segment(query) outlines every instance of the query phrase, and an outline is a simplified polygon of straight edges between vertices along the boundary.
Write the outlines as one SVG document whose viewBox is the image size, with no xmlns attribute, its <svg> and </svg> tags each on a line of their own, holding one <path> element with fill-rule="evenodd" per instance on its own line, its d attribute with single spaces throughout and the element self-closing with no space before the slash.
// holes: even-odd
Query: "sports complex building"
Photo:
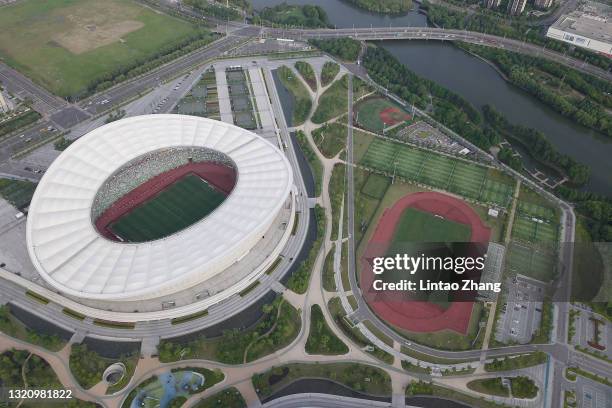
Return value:
<svg viewBox="0 0 612 408">
<path fill-rule="evenodd" d="M 295 189 L 291 167 L 284 154 L 272 144 L 250 131 L 216 120 L 180 115 L 147 115 L 120 120 L 101 127 L 78 139 L 54 161 L 38 185 L 30 206 L 26 231 L 28 252 L 38 273 L 52 290 L 85 306 L 118 312 L 150 312 L 164 318 L 164 312 L 172 308 L 175 318 L 182 309 L 187 314 L 218 303 L 248 288 L 276 261 L 289 238 L 295 218 Z"/>
</svg>

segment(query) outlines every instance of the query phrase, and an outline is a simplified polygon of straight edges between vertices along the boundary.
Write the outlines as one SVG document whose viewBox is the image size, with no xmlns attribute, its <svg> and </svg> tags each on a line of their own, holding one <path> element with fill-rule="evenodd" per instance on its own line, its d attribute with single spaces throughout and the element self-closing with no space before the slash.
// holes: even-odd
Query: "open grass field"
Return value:
<svg viewBox="0 0 612 408">
<path fill-rule="evenodd" d="M 312 102 L 309 94 L 306 88 L 301 81 L 297 78 L 295 73 L 289 68 L 285 66 L 281 66 L 276 70 L 279 79 L 282 84 L 292 95 L 294 102 L 292 115 L 291 126 L 297 126 L 303 124 L 311 110 Z"/>
<path fill-rule="evenodd" d="M 424 150 L 404 144 L 380 138 L 375 137 L 368 139 L 357 139 L 356 159 L 362 166 L 387 173 L 408 180 L 415 181 L 452 192 L 462 196 L 502 207 L 507 207 L 511 201 L 514 186 L 511 179 L 492 170 L 474 163 L 470 163 L 451 157 Z"/>
<path fill-rule="evenodd" d="M 313 131 L 312 134 L 313 139 L 321 152 L 325 157 L 330 158 L 336 156 L 339 152 L 345 148 L 347 137 L 347 127 L 341 123 L 336 122 L 329 124 L 327 124 Z"/>
<path fill-rule="evenodd" d="M 63 96 L 73 95 L 85 89 L 95 79 L 101 78 L 119 68 L 136 60 L 152 58 L 163 47 L 177 43 L 196 33 L 196 27 L 184 21 L 154 11 L 131 0 L 50 0 L 44 1 L 24 0 L 2 8 L 0 15 L 0 55 L 5 61 L 54 93 Z"/>
<path fill-rule="evenodd" d="M 346 74 L 342 78 L 336 81 L 320 96 L 317 108 L 312 117 L 312 122 L 318 124 L 323 123 L 347 112 L 348 106 L 348 87 L 347 89 L 348 80 Z"/>
<path fill-rule="evenodd" d="M 468 242 L 470 238 L 471 230 L 468 225 L 459 223 L 441 218 L 429 213 L 412 208 L 407 208 L 402 215 L 394 233 L 393 242 Z"/>
<path fill-rule="evenodd" d="M 225 199 L 225 195 L 215 189 L 199 177 L 195 175 L 188 175 L 174 183 L 154 197 L 129 212 L 110 225 L 110 230 L 116 235 L 130 242 L 143 242 L 162 238 L 185 228 L 211 213 Z"/>
<path fill-rule="evenodd" d="M 359 102 L 355 108 L 357 121 L 361 127 L 373 132 L 382 132 L 385 127 L 389 127 L 401 122 L 411 119 L 411 116 L 398 105 L 385 98 L 377 97 L 375 98 L 369 98 Z"/>
</svg>

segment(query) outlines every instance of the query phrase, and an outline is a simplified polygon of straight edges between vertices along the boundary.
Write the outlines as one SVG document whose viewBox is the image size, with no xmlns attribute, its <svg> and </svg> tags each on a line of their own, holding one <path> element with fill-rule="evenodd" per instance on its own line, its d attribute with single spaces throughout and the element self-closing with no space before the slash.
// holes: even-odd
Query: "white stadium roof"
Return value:
<svg viewBox="0 0 612 408">
<path fill-rule="evenodd" d="M 30 206 L 27 224 L 27 245 L 32 260 L 40 275 L 54 288 L 66 294 L 82 298 L 108 300 L 133 300 L 155 298 L 186 289 L 219 274 L 246 254 L 268 229 L 287 199 L 293 184 L 292 173 L 289 163 L 281 151 L 254 133 L 219 121 L 183 115 L 146 115 L 121 120 L 101 127 L 78 139 L 53 162 L 38 185 Z M 97 231 L 91 217 L 91 208 L 98 190 L 109 177 L 126 163 L 149 152 L 165 148 L 185 146 L 204 147 L 222 152 L 234 161 L 237 171 L 237 181 L 233 190 L 223 203 L 205 218 L 176 233 L 154 241 L 139 243 L 125 243 L 108 240 Z"/>
</svg>

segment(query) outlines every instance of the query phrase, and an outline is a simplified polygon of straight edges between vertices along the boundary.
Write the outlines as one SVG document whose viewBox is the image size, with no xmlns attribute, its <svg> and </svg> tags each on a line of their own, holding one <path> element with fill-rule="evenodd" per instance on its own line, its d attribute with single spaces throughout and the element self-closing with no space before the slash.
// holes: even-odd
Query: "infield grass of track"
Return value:
<svg viewBox="0 0 612 408">
<path fill-rule="evenodd" d="M 0 55 L 6 62 L 55 93 L 63 97 L 76 94 L 86 88 L 91 81 L 111 73 L 116 69 L 135 60 L 152 58 L 163 47 L 174 44 L 196 33 L 197 29 L 194 25 L 151 9 L 131 0 L 50 0 L 44 1 L 25 0 L 3 7 L 0 13 Z"/>
<path fill-rule="evenodd" d="M 392 243 L 411 242 L 469 242 L 471 233 L 471 229 L 468 225 L 452 221 L 436 216 L 436 215 L 413 208 L 407 208 L 402 214 L 393 236 Z"/>
<path fill-rule="evenodd" d="M 208 215 L 224 201 L 225 195 L 214 188 L 198 176 L 190 174 L 172 184 L 152 198 L 141 204 L 112 223 L 109 228 L 114 234 L 129 242 L 143 242 L 162 238 L 185 228 Z"/>
<path fill-rule="evenodd" d="M 356 158 L 359 164 L 367 168 L 431 186 L 449 191 L 462 196 L 501 207 L 508 207 L 511 201 L 514 187 L 512 179 L 496 171 L 474 163 L 466 162 L 462 160 L 378 137 L 374 137 L 366 148 L 362 146 Z"/>
</svg>

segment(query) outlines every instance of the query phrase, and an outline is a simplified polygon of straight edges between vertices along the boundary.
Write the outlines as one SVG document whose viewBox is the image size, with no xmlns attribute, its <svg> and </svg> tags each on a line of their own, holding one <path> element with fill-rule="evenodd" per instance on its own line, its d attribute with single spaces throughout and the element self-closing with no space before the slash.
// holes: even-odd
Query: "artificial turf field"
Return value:
<svg viewBox="0 0 612 408">
<path fill-rule="evenodd" d="M 132 0 L 24 0 L 2 7 L 0 14 L 0 55 L 7 63 L 62 97 L 73 95 L 85 89 L 92 80 L 100 78 L 129 63 L 150 58 L 166 46 L 174 44 L 196 33 L 198 29 L 193 25 L 181 20 L 152 10 Z"/>
<path fill-rule="evenodd" d="M 187 227 L 208 215 L 224 201 L 225 195 L 214 188 L 198 176 L 190 174 L 172 184 L 155 196 L 135 208 L 112 223 L 109 228 L 114 234 L 128 242 L 143 242 L 158 239 L 170 235 Z"/>
<path fill-rule="evenodd" d="M 479 165 L 414 147 L 408 145 L 379 138 L 374 138 L 361 158 L 358 158 L 360 164 L 365 167 L 384 172 L 408 180 L 412 180 L 449 191 L 465 197 L 493 204 L 502 207 L 507 207 L 511 201 L 514 187 L 511 178 L 507 180 L 499 175 L 494 175 L 493 170 Z"/>
</svg>

